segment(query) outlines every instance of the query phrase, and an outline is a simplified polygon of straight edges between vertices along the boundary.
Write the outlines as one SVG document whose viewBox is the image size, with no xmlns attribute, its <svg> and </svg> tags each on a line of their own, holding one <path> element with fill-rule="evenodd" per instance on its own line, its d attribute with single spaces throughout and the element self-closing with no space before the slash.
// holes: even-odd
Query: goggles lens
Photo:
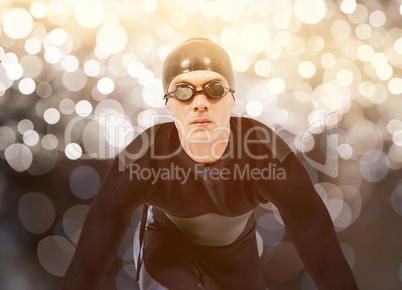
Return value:
<svg viewBox="0 0 402 290">
<path fill-rule="evenodd" d="M 181 83 L 177 84 L 173 87 L 172 91 L 168 92 L 164 97 L 164 99 L 171 97 L 173 97 L 181 101 L 185 101 L 190 99 L 199 93 L 204 93 L 210 99 L 216 100 L 224 97 L 230 90 L 233 94 L 235 91 L 229 88 L 221 81 L 213 81 L 208 83 L 204 86 L 202 90 L 196 90 L 192 85 L 185 83 Z"/>
</svg>

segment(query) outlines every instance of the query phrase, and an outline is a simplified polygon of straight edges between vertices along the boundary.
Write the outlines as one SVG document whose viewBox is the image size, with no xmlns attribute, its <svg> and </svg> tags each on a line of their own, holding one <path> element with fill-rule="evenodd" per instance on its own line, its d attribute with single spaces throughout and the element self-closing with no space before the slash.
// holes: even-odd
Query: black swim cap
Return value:
<svg viewBox="0 0 402 290">
<path fill-rule="evenodd" d="M 231 61 L 226 51 L 216 43 L 208 39 L 202 38 L 193 38 L 184 42 L 173 50 L 164 61 L 162 75 L 164 92 L 167 93 L 170 82 L 178 75 L 189 72 L 199 70 L 204 70 L 213 71 L 222 75 L 227 82 L 230 88 L 234 89 L 234 75 Z"/>
</svg>

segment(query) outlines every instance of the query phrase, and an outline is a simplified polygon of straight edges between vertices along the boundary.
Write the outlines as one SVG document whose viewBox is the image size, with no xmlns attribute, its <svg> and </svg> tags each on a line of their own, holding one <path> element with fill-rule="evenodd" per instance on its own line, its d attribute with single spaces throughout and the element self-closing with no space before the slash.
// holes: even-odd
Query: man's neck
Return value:
<svg viewBox="0 0 402 290">
<path fill-rule="evenodd" d="M 198 163 L 207 164 L 212 164 L 216 162 L 221 158 L 225 151 L 228 145 L 230 133 L 226 132 L 220 137 L 216 140 L 207 143 L 203 141 L 200 142 L 190 141 L 186 139 L 181 135 L 179 136 L 180 142 L 184 150 L 191 159 Z"/>
</svg>

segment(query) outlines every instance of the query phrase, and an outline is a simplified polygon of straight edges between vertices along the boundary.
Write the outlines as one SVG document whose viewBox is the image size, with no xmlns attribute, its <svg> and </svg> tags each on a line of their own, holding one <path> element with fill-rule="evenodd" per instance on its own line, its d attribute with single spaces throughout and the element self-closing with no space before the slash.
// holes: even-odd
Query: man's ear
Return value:
<svg viewBox="0 0 402 290">
<path fill-rule="evenodd" d="M 171 113 L 170 105 L 168 104 L 171 104 L 167 101 L 169 100 L 168 97 L 165 101 L 165 106 L 170 113 Z"/>
</svg>

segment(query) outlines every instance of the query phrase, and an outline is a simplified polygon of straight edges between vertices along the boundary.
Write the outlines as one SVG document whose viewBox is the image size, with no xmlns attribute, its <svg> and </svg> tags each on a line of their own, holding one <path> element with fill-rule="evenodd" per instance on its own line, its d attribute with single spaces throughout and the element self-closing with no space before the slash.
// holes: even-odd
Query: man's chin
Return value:
<svg viewBox="0 0 402 290">
<path fill-rule="evenodd" d="M 192 127 L 188 128 L 186 136 L 187 136 L 187 139 L 201 139 L 206 140 L 209 138 L 211 138 L 213 132 L 209 128 L 202 126 L 190 126 Z"/>
<path fill-rule="evenodd" d="M 193 144 L 201 143 L 205 144 L 206 143 L 212 141 L 212 135 L 208 130 L 202 129 L 201 128 L 198 130 L 192 130 L 191 134 L 186 137 L 188 137 L 187 140 L 189 143 L 195 143 Z"/>
</svg>

